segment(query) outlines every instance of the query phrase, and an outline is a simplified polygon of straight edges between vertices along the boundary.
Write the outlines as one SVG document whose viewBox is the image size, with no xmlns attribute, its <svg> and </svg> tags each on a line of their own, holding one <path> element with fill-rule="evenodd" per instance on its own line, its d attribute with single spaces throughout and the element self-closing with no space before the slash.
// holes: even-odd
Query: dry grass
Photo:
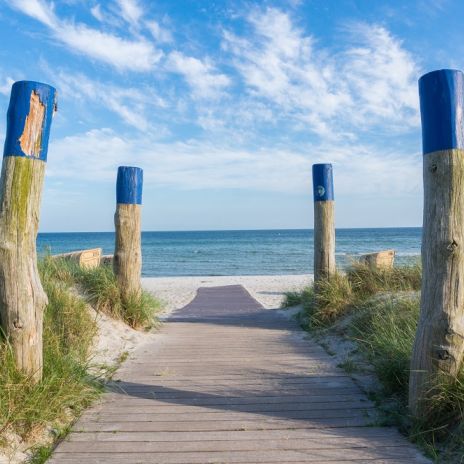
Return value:
<svg viewBox="0 0 464 464">
<path fill-rule="evenodd" d="M 16 369 L 10 346 L 5 339 L 0 341 L 0 422 L 0 435 L 9 432 L 16 433 L 26 440 L 38 433 L 48 424 L 56 424 L 67 423 L 93 400 L 98 394 L 102 387 L 98 379 L 92 378 L 87 373 L 88 361 L 93 340 L 97 330 L 96 324 L 90 315 L 83 300 L 71 292 L 67 279 L 60 280 L 46 261 L 40 263 L 41 279 L 49 300 L 44 316 L 44 370 L 42 383 L 36 384 L 32 383 L 30 378 Z"/>
</svg>

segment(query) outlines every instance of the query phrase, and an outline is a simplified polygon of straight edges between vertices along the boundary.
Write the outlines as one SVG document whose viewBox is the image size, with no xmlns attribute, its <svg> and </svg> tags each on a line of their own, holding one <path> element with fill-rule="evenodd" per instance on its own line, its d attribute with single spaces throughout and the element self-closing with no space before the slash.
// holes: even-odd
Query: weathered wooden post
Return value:
<svg viewBox="0 0 464 464">
<path fill-rule="evenodd" d="M 127 301 L 129 299 L 140 294 L 141 290 L 141 269 L 142 265 L 141 244 L 141 212 L 143 177 L 143 170 L 137 167 L 130 167 L 122 166 L 118 168 L 116 193 L 117 203 L 115 217 L 116 241 L 113 265 L 123 300 Z"/>
<path fill-rule="evenodd" d="M 333 172 L 331 164 L 314 164 L 312 168 L 313 180 L 314 204 L 314 276 L 315 282 L 325 278 L 329 278 L 336 272 L 335 253 L 335 240 L 334 207 Z"/>
<path fill-rule="evenodd" d="M 423 152 L 424 206 L 422 242 L 422 278 L 421 309 L 412 356 L 409 389 L 409 404 L 411 412 L 418 417 L 421 413 L 421 401 L 434 378 L 441 372 L 455 376 L 460 368 L 464 354 L 464 171 L 464 129 L 463 122 L 464 100 L 464 76 L 462 72 L 453 70 L 439 70 L 423 75 L 419 81 L 420 108 L 421 112 Z"/>
<path fill-rule="evenodd" d="M 37 267 L 36 242 L 39 220 L 40 203 L 46 163 L 50 129 L 55 106 L 56 90 L 48 85 L 31 81 L 18 81 L 12 87 L 7 117 L 7 128 L 0 185 L 0 313 L 2 328 L 12 348 L 18 369 L 30 376 L 33 381 L 38 382 L 42 377 L 43 357 L 42 353 L 43 311 L 48 301 L 41 284 Z"/>
</svg>

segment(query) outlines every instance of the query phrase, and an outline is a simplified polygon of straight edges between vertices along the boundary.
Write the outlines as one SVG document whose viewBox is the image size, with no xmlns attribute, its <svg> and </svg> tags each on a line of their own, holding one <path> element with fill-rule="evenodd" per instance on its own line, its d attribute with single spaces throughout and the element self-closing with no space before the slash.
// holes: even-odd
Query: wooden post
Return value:
<svg viewBox="0 0 464 464">
<path fill-rule="evenodd" d="M 15 82 L 12 88 L 7 118 L 7 128 L 0 185 L 0 314 L 2 328 L 12 348 L 18 369 L 30 376 L 33 381 L 38 382 L 42 379 L 43 356 L 42 352 L 43 312 L 48 301 L 41 284 L 37 267 L 36 242 L 39 220 L 40 203 L 46 163 L 50 128 L 55 106 L 56 90 L 49 85 L 30 81 Z"/>
<path fill-rule="evenodd" d="M 412 356 L 409 389 L 409 406 L 413 415 L 421 416 L 421 402 L 431 381 L 441 372 L 455 376 L 462 364 L 464 353 L 464 137 L 463 117 L 464 105 L 464 76 L 462 72 L 453 70 L 440 70 L 423 75 L 419 81 L 419 88 L 422 129 L 423 153 L 424 205 L 422 243 L 422 278 L 421 309 Z"/>
<path fill-rule="evenodd" d="M 118 168 L 116 193 L 117 199 L 115 218 L 116 239 L 113 266 L 116 275 L 123 300 L 127 300 L 140 294 L 141 290 L 141 269 L 142 265 L 141 244 L 141 212 L 143 177 L 143 172 L 140 168 L 123 166 Z"/>
<path fill-rule="evenodd" d="M 315 282 L 325 278 L 329 278 L 336 272 L 335 253 L 335 240 L 334 207 L 333 172 L 331 164 L 314 164 L 312 168 L 313 180 L 314 204 L 314 276 Z"/>
</svg>

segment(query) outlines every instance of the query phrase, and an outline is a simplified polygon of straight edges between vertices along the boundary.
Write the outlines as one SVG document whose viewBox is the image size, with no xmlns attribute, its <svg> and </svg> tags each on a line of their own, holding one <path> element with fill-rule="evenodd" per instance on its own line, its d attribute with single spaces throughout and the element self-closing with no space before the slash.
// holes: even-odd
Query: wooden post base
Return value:
<svg viewBox="0 0 464 464">
<path fill-rule="evenodd" d="M 441 372 L 456 376 L 463 361 L 464 353 L 464 187 L 464 149 L 454 149 L 434 152 L 424 156 L 424 215 L 422 249 L 422 265 L 423 271 L 421 301 L 421 310 L 412 357 L 409 390 L 409 401 L 411 412 L 416 416 L 419 412 L 421 399 L 428 388 L 428 382 Z"/>
<path fill-rule="evenodd" d="M 122 298 L 127 300 L 135 295 L 139 295 L 141 291 L 141 270 L 142 264 L 141 241 L 141 206 L 138 204 L 122 204 L 118 203 L 116 208 L 115 219 L 116 241 L 113 266 L 118 282 Z"/>
<path fill-rule="evenodd" d="M 314 201 L 314 276 L 315 282 L 322 279 L 327 278 L 334 274 L 336 270 L 335 255 L 335 236 L 334 213 L 335 208 L 334 201 Z"/>
<path fill-rule="evenodd" d="M 42 379 L 42 338 L 43 312 L 48 301 L 41 284 L 37 267 L 36 243 L 41 195 L 46 163 L 42 160 L 23 157 L 8 156 L 3 158 L 2 175 L 2 182 L 0 194 L 0 315 L 3 328 L 14 353 L 17 367 L 35 381 Z"/>
</svg>

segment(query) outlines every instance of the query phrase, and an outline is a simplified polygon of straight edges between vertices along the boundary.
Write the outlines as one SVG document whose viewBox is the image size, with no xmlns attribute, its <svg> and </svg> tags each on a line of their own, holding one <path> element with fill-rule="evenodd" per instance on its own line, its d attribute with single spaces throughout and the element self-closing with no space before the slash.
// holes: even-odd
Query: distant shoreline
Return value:
<svg viewBox="0 0 464 464">
<path fill-rule="evenodd" d="M 204 229 L 182 230 L 142 230 L 142 234 L 145 233 L 191 233 L 212 233 L 219 232 L 217 233 L 230 232 L 266 232 L 271 231 L 276 232 L 283 231 L 281 232 L 294 231 L 308 231 L 313 232 L 314 228 L 291 228 L 287 229 L 273 228 L 268 229 Z M 336 230 L 345 231 L 368 230 L 394 230 L 401 229 L 405 230 L 422 229 L 422 226 L 400 226 L 396 227 L 336 227 Z M 39 231 L 39 235 L 56 234 L 114 234 L 113 230 L 108 231 Z"/>
</svg>

